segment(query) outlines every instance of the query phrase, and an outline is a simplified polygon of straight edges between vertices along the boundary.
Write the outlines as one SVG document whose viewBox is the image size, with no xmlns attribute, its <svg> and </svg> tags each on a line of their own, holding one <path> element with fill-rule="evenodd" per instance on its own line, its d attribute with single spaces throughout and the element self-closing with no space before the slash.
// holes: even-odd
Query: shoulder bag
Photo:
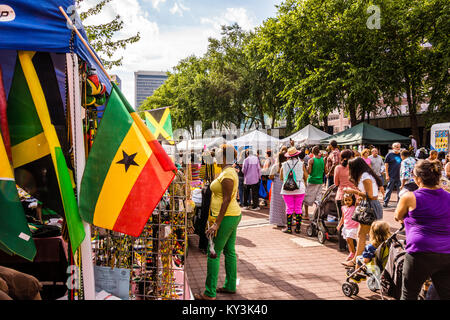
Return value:
<svg viewBox="0 0 450 320">
<path fill-rule="evenodd" d="M 356 207 L 354 212 L 352 216 L 352 220 L 359 222 L 361 224 L 367 225 L 371 225 L 377 218 L 376 217 L 375 209 L 372 207 L 370 203 L 368 194 L 366 192 L 366 198 L 365 200 L 361 200 L 360 204 Z"/>
</svg>

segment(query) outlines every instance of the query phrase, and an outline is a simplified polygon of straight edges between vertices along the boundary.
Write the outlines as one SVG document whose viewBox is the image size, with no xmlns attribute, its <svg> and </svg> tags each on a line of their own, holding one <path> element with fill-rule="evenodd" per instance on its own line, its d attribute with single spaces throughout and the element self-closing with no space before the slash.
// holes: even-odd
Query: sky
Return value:
<svg viewBox="0 0 450 320">
<path fill-rule="evenodd" d="M 108 73 L 118 75 L 122 81 L 122 91 L 134 107 L 134 72 L 139 70 L 148 71 L 170 71 L 182 59 L 191 55 L 201 56 L 206 52 L 209 37 L 219 38 L 221 25 L 229 25 L 237 22 L 244 30 L 252 30 L 268 18 L 276 15 L 276 5 L 280 4 L 281 0 L 185 0 L 113 0 L 104 7 L 101 13 L 84 21 L 84 25 L 92 25 L 110 22 L 118 13 L 124 23 L 124 28 L 115 35 L 113 39 L 127 38 L 140 32 L 141 39 L 137 43 L 129 44 L 125 50 L 118 50 L 114 58 L 123 56 L 123 66 L 111 68 Z M 82 2 L 81 11 L 96 4 L 100 0 L 86 0 Z"/>
</svg>

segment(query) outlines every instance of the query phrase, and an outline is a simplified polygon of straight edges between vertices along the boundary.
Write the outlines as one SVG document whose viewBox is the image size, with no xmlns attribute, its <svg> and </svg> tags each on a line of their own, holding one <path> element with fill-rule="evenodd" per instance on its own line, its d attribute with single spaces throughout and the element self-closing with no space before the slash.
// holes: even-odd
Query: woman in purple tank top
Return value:
<svg viewBox="0 0 450 320">
<path fill-rule="evenodd" d="M 405 223 L 406 241 L 406 253 L 403 272 L 402 300 L 416 300 L 424 282 L 430 277 L 441 299 L 450 301 L 450 194 L 439 186 L 442 167 L 438 161 L 420 160 L 414 168 L 414 179 L 419 189 L 413 192 L 409 192 L 401 197 L 395 213 L 395 220 Z"/>
</svg>

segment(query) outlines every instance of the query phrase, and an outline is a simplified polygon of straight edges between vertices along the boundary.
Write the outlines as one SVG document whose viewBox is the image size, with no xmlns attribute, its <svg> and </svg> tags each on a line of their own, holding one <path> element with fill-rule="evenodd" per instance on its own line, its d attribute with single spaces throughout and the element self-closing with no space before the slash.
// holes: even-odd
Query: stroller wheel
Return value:
<svg viewBox="0 0 450 320">
<path fill-rule="evenodd" d="M 353 268 L 347 269 L 346 273 L 348 277 L 349 276 L 355 271 L 355 270 L 354 266 Z"/>
<path fill-rule="evenodd" d="M 350 297 L 352 296 L 353 292 L 353 288 L 351 283 L 347 282 L 346 282 L 342 284 L 342 290 L 345 296 Z"/>
<path fill-rule="evenodd" d="M 309 237 L 313 237 L 316 236 L 317 232 L 315 226 L 312 224 L 310 224 L 307 228 L 306 233 Z"/>
<path fill-rule="evenodd" d="M 367 287 L 373 292 L 377 292 L 379 288 L 376 278 L 373 276 L 372 276 L 367 279 Z"/>
<path fill-rule="evenodd" d="M 352 289 L 353 296 L 354 295 L 358 295 L 359 291 L 359 287 L 357 283 L 351 283 Z"/>
<path fill-rule="evenodd" d="M 326 238 L 325 233 L 321 230 L 319 230 L 317 235 L 318 237 L 318 239 L 319 243 L 324 244 L 326 240 Z"/>
</svg>

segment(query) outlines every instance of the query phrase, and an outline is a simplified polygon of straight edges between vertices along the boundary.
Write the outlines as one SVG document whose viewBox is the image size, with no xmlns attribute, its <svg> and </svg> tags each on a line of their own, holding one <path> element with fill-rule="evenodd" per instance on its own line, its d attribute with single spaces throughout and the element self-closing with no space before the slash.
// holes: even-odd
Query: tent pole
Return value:
<svg viewBox="0 0 450 320">
<path fill-rule="evenodd" d="M 109 80 L 111 83 L 112 81 L 112 80 L 109 74 L 107 73 L 102 64 L 89 46 L 76 27 L 75 27 L 70 19 L 67 15 L 63 8 L 60 6 L 58 7 L 60 11 L 64 16 L 69 24 L 73 29 L 80 39 L 85 47 L 101 69 Z"/>
<path fill-rule="evenodd" d="M 71 121 L 71 133 L 73 138 L 74 160 L 75 176 L 77 188 L 77 195 L 78 201 L 80 191 L 81 181 L 86 161 L 85 156 L 85 151 L 83 129 L 83 112 L 81 102 L 80 84 L 78 70 L 78 58 L 76 54 L 66 53 L 67 64 L 68 92 Z M 91 232 L 90 225 L 83 221 L 83 225 L 85 230 L 86 235 L 81 245 L 81 255 L 83 280 L 84 296 L 85 300 L 95 300 L 95 284 L 92 255 L 91 238 Z"/>
</svg>

